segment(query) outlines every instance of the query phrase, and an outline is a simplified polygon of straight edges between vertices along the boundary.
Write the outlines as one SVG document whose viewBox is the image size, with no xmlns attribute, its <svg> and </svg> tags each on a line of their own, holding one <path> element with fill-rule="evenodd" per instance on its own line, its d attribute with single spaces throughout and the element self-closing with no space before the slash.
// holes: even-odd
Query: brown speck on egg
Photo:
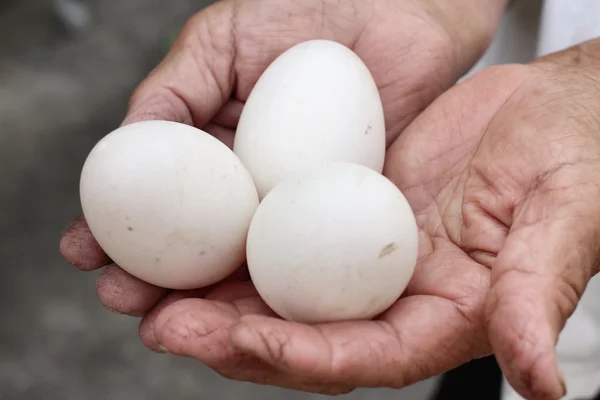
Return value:
<svg viewBox="0 0 600 400">
<path fill-rule="evenodd" d="M 379 254 L 378 260 L 392 253 L 398 249 L 398 246 L 393 241 L 382 248 Z"/>
<path fill-rule="evenodd" d="M 127 229 L 129 231 L 133 231 L 134 230 L 132 226 L 128 226 Z"/>
</svg>

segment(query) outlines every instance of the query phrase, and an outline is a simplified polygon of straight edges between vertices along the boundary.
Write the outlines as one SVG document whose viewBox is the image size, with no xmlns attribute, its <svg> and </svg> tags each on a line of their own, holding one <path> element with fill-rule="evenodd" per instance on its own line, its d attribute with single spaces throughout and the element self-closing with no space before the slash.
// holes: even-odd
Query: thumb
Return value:
<svg viewBox="0 0 600 400">
<path fill-rule="evenodd" d="M 515 211 L 513 223 L 503 249 L 498 255 L 492 269 L 492 285 L 486 301 L 486 311 L 489 338 L 497 359 L 509 383 L 526 399 L 560 399 L 566 392 L 565 383 L 560 372 L 555 352 L 555 348 L 558 337 L 568 317 L 572 314 L 588 282 L 594 273 L 599 256 L 600 234 L 600 210 L 596 200 L 598 195 L 598 179 L 594 185 L 593 175 L 573 165 L 560 168 L 544 178 Z"/>
<path fill-rule="evenodd" d="M 135 90 L 129 102 L 128 111 L 123 124 L 146 120 L 167 120 L 202 127 L 212 120 L 229 98 L 234 84 L 233 63 L 235 42 L 232 38 L 234 31 L 227 3 L 217 3 L 199 12 L 187 21 L 166 57 Z M 218 28 L 218 32 L 213 31 Z"/>
</svg>

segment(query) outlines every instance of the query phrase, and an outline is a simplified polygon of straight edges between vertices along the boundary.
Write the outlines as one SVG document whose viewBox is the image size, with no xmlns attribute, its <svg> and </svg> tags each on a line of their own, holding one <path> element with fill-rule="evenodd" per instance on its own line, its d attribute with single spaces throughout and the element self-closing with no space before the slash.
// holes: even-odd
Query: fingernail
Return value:
<svg viewBox="0 0 600 400">
<path fill-rule="evenodd" d="M 228 338 L 229 346 L 233 349 L 237 351 L 243 351 L 235 342 L 232 338 L 232 333 L 231 335 L 232 330 L 230 329 L 228 333 Z"/>
<path fill-rule="evenodd" d="M 561 386 L 561 397 L 564 397 L 567 393 L 567 388 L 565 379 L 557 360 L 556 365 L 556 369 L 557 375 L 559 379 L 559 383 Z"/>
<path fill-rule="evenodd" d="M 156 342 L 156 347 L 160 353 L 168 353 L 168 349 L 160 343 Z"/>
<path fill-rule="evenodd" d="M 240 352 L 244 352 L 244 349 L 242 348 L 238 345 L 236 343 L 232 338 L 231 334 L 227 337 L 229 337 L 229 346 L 234 350 Z"/>
<path fill-rule="evenodd" d="M 142 318 L 146 315 L 145 314 L 144 312 L 132 312 L 128 314 L 128 315 L 135 318 Z"/>
</svg>

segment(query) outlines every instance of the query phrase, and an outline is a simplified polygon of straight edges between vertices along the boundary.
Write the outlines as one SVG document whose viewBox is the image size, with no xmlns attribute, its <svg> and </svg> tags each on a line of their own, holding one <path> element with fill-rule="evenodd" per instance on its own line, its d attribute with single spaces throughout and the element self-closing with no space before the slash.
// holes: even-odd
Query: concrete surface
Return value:
<svg viewBox="0 0 600 400">
<path fill-rule="evenodd" d="M 290 399 L 315 400 L 322 397 L 226 381 L 193 360 L 154 354 L 144 348 L 137 338 L 137 320 L 111 314 L 102 308 L 95 296 L 94 281 L 97 274 L 76 272 L 62 260 L 57 251 L 58 238 L 68 219 L 79 210 L 77 186 L 80 167 L 95 142 L 119 123 L 130 91 L 162 57 L 170 34 L 189 16 L 207 2 L 196 0 L 163 0 L 85 1 L 92 10 L 90 23 L 75 10 L 75 22 L 62 26 L 50 0 L 2 0 L 0 4 L 0 186 L 0 253 L 3 257 L 0 281 L 0 400 L 165 400 Z M 425 382 L 402 391 L 380 390 L 362 390 L 341 398 L 359 400 L 424 400 L 432 382 Z"/>
</svg>

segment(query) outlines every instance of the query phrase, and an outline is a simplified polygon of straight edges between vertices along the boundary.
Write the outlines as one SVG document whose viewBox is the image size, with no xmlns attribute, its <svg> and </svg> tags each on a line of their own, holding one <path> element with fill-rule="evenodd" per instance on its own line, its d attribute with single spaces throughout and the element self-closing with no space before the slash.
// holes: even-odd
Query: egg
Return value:
<svg viewBox="0 0 600 400">
<path fill-rule="evenodd" d="M 199 288 L 215 283 L 230 274 L 245 261 L 245 243 L 250 222 L 259 202 L 257 192 L 249 173 L 231 150 L 217 139 L 198 129 L 184 124 L 165 121 L 144 121 L 120 127 L 99 141 L 86 159 L 80 177 L 80 196 L 84 216 L 95 239 L 111 259 L 126 271 L 142 280 L 158 286 L 174 289 L 186 289 Z"/>
<path fill-rule="evenodd" d="M 350 162 L 366 166 L 378 172 L 382 172 L 386 146 L 385 122 L 382 104 L 377 86 L 368 68 L 352 50 L 336 42 L 325 40 L 312 40 L 294 46 L 277 57 L 260 77 L 244 105 L 237 128 L 233 149 L 252 175 L 261 199 L 279 182 L 290 174 L 302 172 L 325 161 Z"/>
<path fill-rule="evenodd" d="M 412 209 L 401 191 L 389 179 L 369 168 L 357 164 L 341 162 L 330 162 L 300 174 L 284 179 L 267 194 L 257 209 L 250 226 L 247 243 L 247 261 L 251 277 L 260 296 L 277 314 L 285 319 L 305 323 L 318 323 L 338 321 L 371 319 L 386 310 L 398 299 L 409 283 L 416 265 L 418 252 L 418 229 Z"/>
</svg>

